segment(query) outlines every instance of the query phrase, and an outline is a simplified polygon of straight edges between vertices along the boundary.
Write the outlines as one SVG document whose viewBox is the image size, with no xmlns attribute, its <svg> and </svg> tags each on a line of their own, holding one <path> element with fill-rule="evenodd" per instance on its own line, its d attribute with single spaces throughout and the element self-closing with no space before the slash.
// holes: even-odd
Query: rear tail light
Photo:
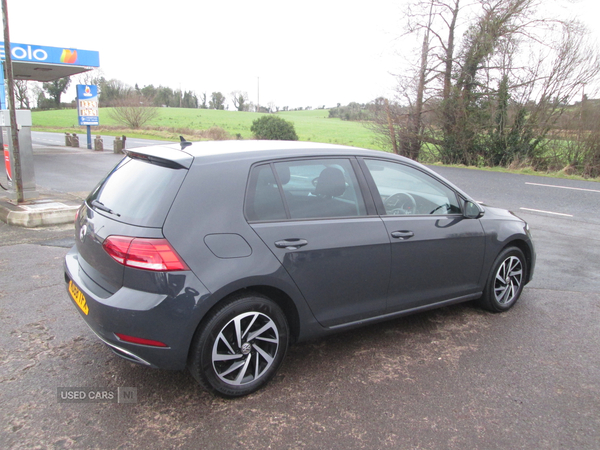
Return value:
<svg viewBox="0 0 600 450">
<path fill-rule="evenodd" d="M 153 271 L 175 271 L 190 270 L 171 246 L 166 239 L 160 239 L 138 238 L 119 236 L 110 236 L 104 241 L 103 246 L 104 250 L 116 261 L 124 266 Z"/>
</svg>

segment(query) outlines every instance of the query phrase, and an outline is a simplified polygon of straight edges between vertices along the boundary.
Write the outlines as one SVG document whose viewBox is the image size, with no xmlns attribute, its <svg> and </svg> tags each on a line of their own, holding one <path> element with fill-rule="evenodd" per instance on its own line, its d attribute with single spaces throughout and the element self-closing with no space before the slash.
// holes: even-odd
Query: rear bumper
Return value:
<svg viewBox="0 0 600 450">
<path fill-rule="evenodd" d="M 83 295 L 87 309 L 87 313 L 76 303 L 71 294 L 67 292 L 71 302 L 94 333 L 118 355 L 130 361 L 156 368 L 178 370 L 183 370 L 186 366 L 190 344 L 197 326 L 205 312 L 205 301 L 209 293 L 192 272 L 166 273 L 170 293 L 152 293 L 123 287 L 113 294 L 109 293 L 93 282 L 81 268 L 78 260 L 79 254 L 74 247 L 65 258 L 65 278 L 67 289 L 71 280 Z M 164 343 L 166 347 L 136 344 L 119 339 L 115 333 Z"/>
<path fill-rule="evenodd" d="M 101 336 L 97 334 L 94 330 L 90 328 L 98 338 L 103 342 L 117 355 L 132 362 L 148 366 L 155 368 L 159 368 L 159 367 L 143 359 L 139 356 L 131 351 L 107 341 Z"/>
</svg>

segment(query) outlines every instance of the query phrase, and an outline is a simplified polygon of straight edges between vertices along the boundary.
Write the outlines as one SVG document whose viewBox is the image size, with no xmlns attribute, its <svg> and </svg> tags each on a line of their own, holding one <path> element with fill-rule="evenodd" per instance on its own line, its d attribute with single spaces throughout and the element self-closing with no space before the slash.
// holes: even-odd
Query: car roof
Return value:
<svg viewBox="0 0 600 450">
<path fill-rule="evenodd" d="M 381 153 L 377 151 L 342 145 L 300 141 L 253 140 L 245 140 L 241 141 L 233 140 L 227 141 L 212 141 L 196 142 L 184 150 L 196 157 L 208 155 L 224 155 L 238 153 L 274 153 L 278 155 L 296 153 L 299 155 L 314 155 L 316 150 L 323 151 L 333 154 L 356 154 L 364 151 L 368 153 Z"/>
<path fill-rule="evenodd" d="M 459 192 L 466 198 L 471 198 L 464 191 L 446 179 L 420 163 L 399 155 L 387 152 L 342 145 L 300 141 L 252 140 L 226 140 L 222 141 L 206 141 L 194 142 L 183 149 L 178 143 L 136 148 L 125 152 L 130 156 L 141 155 L 147 155 L 153 158 L 172 161 L 183 167 L 188 168 L 194 163 L 202 164 L 203 161 L 218 162 L 238 161 L 243 159 L 251 163 L 274 159 L 295 158 L 302 157 L 361 156 L 375 158 L 395 159 L 397 161 L 401 161 L 428 173 L 441 180 Z"/>
<path fill-rule="evenodd" d="M 195 142 L 182 149 L 180 144 L 169 144 L 131 149 L 127 154 L 143 154 L 179 162 L 188 167 L 194 159 L 200 164 L 204 158 L 216 159 L 221 161 L 236 160 L 241 158 L 257 160 L 275 158 L 314 156 L 341 156 L 345 155 L 393 157 L 405 160 L 405 158 L 386 152 L 341 145 L 299 141 L 249 140 L 227 140 L 223 141 L 207 141 Z"/>
</svg>

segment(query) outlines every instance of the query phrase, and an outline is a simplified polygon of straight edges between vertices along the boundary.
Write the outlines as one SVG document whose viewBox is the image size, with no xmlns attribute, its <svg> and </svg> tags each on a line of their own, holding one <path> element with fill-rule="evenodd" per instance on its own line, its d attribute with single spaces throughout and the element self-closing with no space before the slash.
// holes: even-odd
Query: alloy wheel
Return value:
<svg viewBox="0 0 600 450">
<path fill-rule="evenodd" d="M 495 277 L 494 288 L 494 295 L 497 302 L 501 305 L 507 305 L 517 298 L 522 281 L 523 275 L 523 268 L 521 260 L 515 256 L 511 256 L 503 261 L 498 270 Z"/>
<path fill-rule="evenodd" d="M 214 342 L 212 352 L 212 362 L 215 373 L 224 382 L 233 386 L 241 386 L 258 380 L 266 373 L 273 363 L 280 343 L 279 334 L 275 322 L 265 314 L 257 312 L 247 312 L 238 315 L 231 320 L 221 329 Z"/>
</svg>

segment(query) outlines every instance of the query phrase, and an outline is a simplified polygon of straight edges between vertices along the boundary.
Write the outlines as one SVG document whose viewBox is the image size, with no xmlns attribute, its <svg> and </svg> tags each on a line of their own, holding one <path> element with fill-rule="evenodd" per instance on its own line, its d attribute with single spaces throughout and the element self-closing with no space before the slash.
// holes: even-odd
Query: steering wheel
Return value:
<svg viewBox="0 0 600 450">
<path fill-rule="evenodd" d="M 384 202 L 384 207 L 387 213 L 391 215 L 397 215 L 416 214 L 416 203 L 414 198 L 411 194 L 407 193 L 397 193 L 387 198 Z"/>
</svg>

